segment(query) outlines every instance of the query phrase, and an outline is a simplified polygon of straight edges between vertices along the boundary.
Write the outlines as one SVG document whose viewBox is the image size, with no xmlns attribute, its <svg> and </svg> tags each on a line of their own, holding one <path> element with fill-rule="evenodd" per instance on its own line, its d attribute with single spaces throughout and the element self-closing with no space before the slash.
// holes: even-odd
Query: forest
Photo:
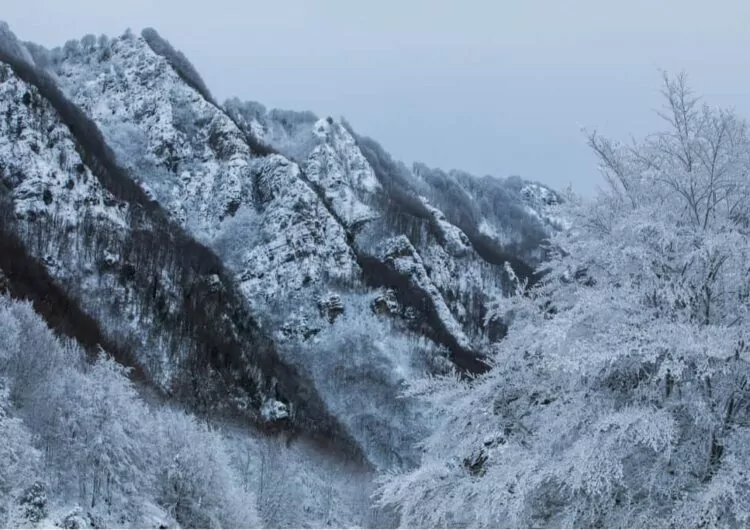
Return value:
<svg viewBox="0 0 750 530">
<path fill-rule="evenodd" d="M 91 35 L 52 50 L 20 41 L 0 24 L 0 441 L 0 527 L 482 527 L 750 527 L 750 144 L 747 122 L 735 110 L 714 106 L 694 92 L 685 73 L 661 76 L 660 129 L 623 142 L 594 129 L 582 137 L 602 175 L 597 193 L 585 196 L 512 177 L 505 179 L 400 162 L 347 122 L 233 99 L 219 105 L 191 62 L 153 29 L 112 39 Z"/>
<path fill-rule="evenodd" d="M 598 158 L 606 186 L 594 200 L 571 197 L 561 206 L 572 227 L 550 238 L 544 279 L 533 286 L 518 281 L 515 295 L 496 308 L 510 325 L 490 372 L 469 382 L 455 377 L 431 378 L 412 384 L 406 394 L 430 401 L 436 426 L 422 442 L 423 460 L 416 469 L 382 476 L 378 502 L 398 507 L 402 526 L 461 527 L 737 527 L 748 526 L 748 444 L 750 412 L 748 312 L 750 292 L 749 248 L 750 154 L 746 122 L 730 110 L 708 106 L 691 91 L 685 75 L 664 78 L 663 129 L 638 142 L 620 143 L 592 131 L 587 142 Z"/>
</svg>

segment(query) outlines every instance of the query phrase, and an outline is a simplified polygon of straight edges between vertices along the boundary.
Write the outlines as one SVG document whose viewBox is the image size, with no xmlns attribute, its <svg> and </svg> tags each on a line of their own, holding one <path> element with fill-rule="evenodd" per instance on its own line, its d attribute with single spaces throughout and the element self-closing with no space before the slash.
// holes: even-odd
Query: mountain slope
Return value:
<svg viewBox="0 0 750 530">
<path fill-rule="evenodd" d="M 20 61 L 6 55 L 2 73 L 3 136 L 2 163 L 5 187 L 9 190 L 17 221 L 12 227 L 34 257 L 44 261 L 51 276 L 97 320 L 109 339 L 127 352 L 158 388 L 204 410 L 225 410 L 241 414 L 256 423 L 289 417 L 289 406 L 299 413 L 295 422 L 338 443 L 348 439 L 345 433 L 334 434 L 338 428 L 303 377 L 279 359 L 271 341 L 261 332 L 217 256 L 176 227 L 115 162 L 94 125 L 56 89 L 47 77 Z M 279 418 L 264 418 L 266 410 L 279 410 Z M 280 398 L 279 405 L 269 409 L 267 403 Z"/>
<path fill-rule="evenodd" d="M 243 416 L 261 428 L 304 434 L 380 468 L 414 463 L 419 455 L 414 443 L 425 422 L 418 403 L 397 397 L 404 383 L 415 376 L 457 368 L 466 374 L 486 371 L 485 355 L 503 335 L 504 324 L 491 316 L 490 308 L 505 296 L 517 276 L 534 282 L 540 242 L 557 226 L 545 208 L 559 200 L 554 192 L 536 184 L 405 166 L 393 160 L 376 142 L 356 134 L 346 122 L 231 100 L 219 106 L 188 61 L 153 30 L 113 38 L 88 36 L 54 51 L 18 41 L 4 32 L 0 145 L 1 176 L 15 215 L 10 231 L 33 260 L 42 264 L 53 282 L 101 328 L 102 340 L 142 370 L 144 378 L 163 392 L 202 410 Z"/>
</svg>

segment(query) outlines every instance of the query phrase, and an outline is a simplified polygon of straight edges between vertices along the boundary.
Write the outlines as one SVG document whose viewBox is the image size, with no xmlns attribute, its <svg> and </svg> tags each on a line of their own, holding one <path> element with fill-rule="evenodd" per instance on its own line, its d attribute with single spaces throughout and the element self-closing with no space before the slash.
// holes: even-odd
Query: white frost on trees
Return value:
<svg viewBox="0 0 750 530">
<path fill-rule="evenodd" d="M 499 348 L 493 371 L 468 383 L 451 378 L 432 380 L 414 390 L 433 405 L 436 428 L 424 441 L 425 457 L 417 469 L 381 477 L 380 502 L 399 508 L 402 525 L 437 526 L 554 526 L 558 527 L 743 526 L 750 524 L 750 484 L 747 461 L 750 433 L 750 337 L 746 328 L 750 303 L 749 235 L 750 147 L 745 122 L 731 112 L 699 105 L 682 75 L 664 82 L 666 130 L 631 145 L 622 145 L 593 134 L 588 138 L 599 159 L 610 188 L 592 201 L 572 200 L 558 207 L 572 223 L 566 232 L 553 235 L 545 282 L 500 306 L 511 329 Z"/>
<path fill-rule="evenodd" d="M 56 517 L 79 512 L 93 514 L 105 528 L 127 524 L 146 527 L 161 517 L 159 524 L 206 527 L 256 527 L 260 525 L 252 492 L 244 490 L 238 472 L 230 464 L 228 449 L 221 434 L 185 412 L 147 406 L 138 395 L 124 368 L 102 352 L 95 362 L 88 364 L 81 349 L 73 343 L 56 338 L 28 303 L 13 302 L 0 296 L 0 438 L 0 497 L 6 505 L 0 512 L 0 524 L 7 526 L 28 526 L 29 520 L 18 506 L 23 491 L 38 481 L 42 485 L 40 491 L 49 491 L 50 516 L 39 524 L 50 527 L 58 523 Z"/>
</svg>

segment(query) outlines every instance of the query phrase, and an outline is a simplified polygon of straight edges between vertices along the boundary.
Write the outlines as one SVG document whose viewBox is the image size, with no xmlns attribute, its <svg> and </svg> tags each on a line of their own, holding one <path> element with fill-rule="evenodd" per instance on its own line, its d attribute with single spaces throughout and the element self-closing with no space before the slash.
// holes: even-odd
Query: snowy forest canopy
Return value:
<svg viewBox="0 0 750 530">
<path fill-rule="evenodd" d="M 131 33 L 116 41 L 90 36 L 53 51 L 19 43 L 0 25 L 2 69 L 6 166 L 0 166 L 0 250 L 24 246 L 24 262 L 53 286 L 52 273 L 82 262 L 78 291 L 48 293 L 34 305 L 0 295 L 0 526 L 298 526 L 301 522 L 332 526 L 531 527 L 750 526 L 748 336 L 750 288 L 750 142 L 746 122 L 731 110 L 712 107 L 693 94 L 684 75 L 663 78 L 663 130 L 625 144 L 592 132 L 586 137 L 603 173 L 605 187 L 594 200 L 560 194 L 517 178 L 498 179 L 395 162 L 375 141 L 355 134 L 348 124 L 233 100 L 220 107 L 188 59 L 150 29 L 141 48 Z M 103 218 L 47 218 L 45 208 L 75 193 L 86 194 L 87 179 L 103 184 L 118 200 L 91 192 L 77 204 L 122 208 L 141 204 L 143 211 L 108 234 Z M 159 395 L 122 366 L 122 350 L 137 343 L 187 390 Z M 396 287 L 325 279 L 327 244 L 344 266 L 368 263 L 383 277 L 397 277 Z M 81 101 L 91 94 L 132 96 L 137 112 L 100 112 L 99 121 L 69 98 L 83 70 Z M 362 449 L 372 468 L 350 466 L 331 445 L 318 451 L 295 441 L 305 427 Z M 205 411 L 229 402 L 257 415 L 262 433 Z M 277 406 L 296 431 L 282 442 L 265 422 Z M 182 339 L 197 343 L 195 361 L 186 369 L 168 355 Z M 115 316 L 88 315 L 77 304 L 89 294 L 99 309 L 122 294 Z M 241 402 L 226 382 L 245 374 L 254 382 L 252 400 Z M 68 338 L 60 338 L 50 316 L 53 294 L 63 301 Z M 51 253 L 55 237 L 75 239 L 86 252 Z M 234 286 L 238 276 L 270 289 L 266 299 Z M 153 88 L 170 67 L 178 74 L 163 99 Z M 180 202 L 203 183 L 216 184 L 192 208 Z M 103 323 L 139 337 L 107 343 Z M 116 53 L 142 61 L 120 71 L 107 62 Z M 77 158 L 77 180 L 49 189 Z M 482 360 L 482 376 L 456 361 L 475 354 Z M 184 217 L 168 212 L 156 199 L 172 196 Z M 369 216 L 347 218 L 340 204 L 357 206 Z M 53 169 L 35 184 L 28 174 L 41 167 Z M 168 141 L 152 147 L 151 129 L 164 133 Z M 0 293 L 18 278 L 5 278 L 0 258 Z M 34 208 L 13 215 L 13 206 L 26 199 Z M 246 180 L 254 179 L 252 202 L 244 199 Z M 150 179 L 153 197 L 133 174 Z M 128 303 L 143 309 L 137 320 L 128 311 Z M 368 185 L 354 190 L 353 176 Z M 268 279 L 280 269 L 290 277 Z M 197 416 L 194 400 L 206 405 Z"/>
<path fill-rule="evenodd" d="M 511 327 L 498 349 L 493 371 L 472 381 L 438 377 L 413 384 L 408 394 L 430 401 L 437 427 L 423 442 L 424 456 L 418 468 L 382 477 L 379 502 L 398 507 L 403 526 L 527 527 L 666 527 L 747 526 L 750 522 L 750 482 L 748 464 L 750 441 L 750 410 L 748 313 L 750 296 L 750 144 L 745 121 L 731 111 L 707 106 L 692 93 L 684 75 L 664 78 L 663 130 L 626 145 L 591 132 L 588 143 L 597 155 L 608 187 L 591 202 L 572 197 L 562 206 L 572 228 L 551 237 L 546 279 L 531 290 L 519 283 L 516 295 L 497 308 Z"/>
<path fill-rule="evenodd" d="M 559 527 L 740 526 L 749 525 L 750 389 L 748 385 L 750 262 L 750 142 L 745 121 L 729 110 L 710 107 L 693 95 L 684 76 L 664 77 L 664 130 L 627 145 L 591 132 L 587 141 L 598 158 L 607 187 L 592 201 L 570 195 L 555 208 L 570 229 L 558 232 L 547 242 L 544 280 L 532 286 L 518 279 L 514 295 L 493 306 L 493 314 L 508 323 L 508 335 L 494 347 L 492 371 L 470 380 L 456 374 L 411 381 L 402 398 L 421 401 L 431 419 L 419 463 L 380 475 L 374 508 L 394 510 L 401 526 L 555 526 Z M 248 473 L 263 473 L 268 464 L 252 464 L 215 429 L 182 412 L 146 406 L 122 368 L 103 354 L 92 363 L 75 344 L 55 338 L 29 305 L 0 298 L 0 432 L 5 442 L 0 453 L 0 490 L 7 499 L 24 499 L 23 503 L 5 502 L 3 523 L 46 521 L 43 496 L 54 493 L 84 506 L 107 505 L 109 513 L 127 513 L 122 520 L 148 522 L 149 510 L 188 526 L 253 526 L 279 522 L 280 499 L 291 503 L 294 490 L 266 492 Z M 337 349 L 352 347 L 347 341 L 338 344 L 332 327 L 330 345 Z"/>
</svg>

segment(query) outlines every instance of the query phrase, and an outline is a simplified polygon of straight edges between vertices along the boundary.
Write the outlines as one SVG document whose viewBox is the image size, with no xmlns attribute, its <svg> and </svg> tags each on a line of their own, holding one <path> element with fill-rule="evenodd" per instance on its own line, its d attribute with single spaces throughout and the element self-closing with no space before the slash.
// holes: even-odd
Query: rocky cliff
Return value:
<svg viewBox="0 0 750 530">
<path fill-rule="evenodd" d="M 258 103 L 233 100 L 218 105 L 187 59 L 152 30 L 112 38 L 87 36 L 53 51 L 18 41 L 5 27 L 0 39 L 0 197 L 4 202 L 2 237 L 16 242 L 16 254 L 35 264 L 98 330 L 94 342 L 119 353 L 121 361 L 136 366 L 143 379 L 164 393 L 198 408 L 245 418 L 257 427 L 312 437 L 380 468 L 417 459 L 413 442 L 422 424 L 418 404 L 397 397 L 403 381 L 418 374 L 455 368 L 471 374 L 487 369 L 484 357 L 503 335 L 503 323 L 487 318 L 489 307 L 512 287 L 507 265 L 522 279 L 535 282 L 534 265 L 541 255 L 540 243 L 558 224 L 545 210 L 560 198 L 546 187 L 518 179 L 478 178 L 455 170 L 447 173 L 418 164 L 411 168 L 395 161 L 374 141 L 356 134 L 346 121 L 299 112 L 268 110 Z M 17 291 L 43 304 L 45 288 Z M 4 269 L 6 284 L 19 275 Z"/>
</svg>

